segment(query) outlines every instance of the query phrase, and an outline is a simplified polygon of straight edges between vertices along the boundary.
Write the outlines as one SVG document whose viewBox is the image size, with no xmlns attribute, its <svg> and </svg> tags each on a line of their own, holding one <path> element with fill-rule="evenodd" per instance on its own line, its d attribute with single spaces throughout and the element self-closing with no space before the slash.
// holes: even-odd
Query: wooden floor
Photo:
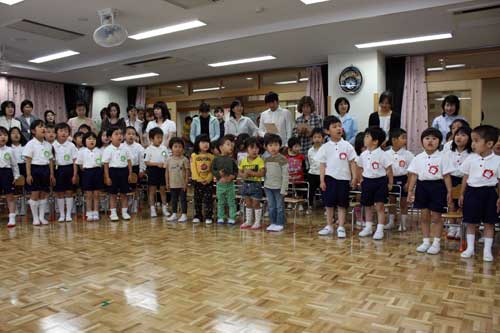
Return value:
<svg viewBox="0 0 500 333">
<path fill-rule="evenodd" d="M 325 218 L 320 212 L 312 218 L 301 219 L 294 235 L 290 226 L 282 234 L 242 231 L 237 227 L 169 223 L 160 219 L 136 219 L 127 223 L 91 223 L 75 222 L 34 228 L 24 223 L 9 231 L 3 223 L 0 230 L 0 332 L 334 332 L 500 332 L 500 280 L 498 276 L 498 261 L 484 264 L 479 256 L 476 260 L 461 260 L 455 248 L 436 256 L 417 254 L 414 249 L 420 239 L 415 232 L 387 234 L 383 242 L 357 238 L 340 240 L 335 237 L 320 237 L 316 234 Z"/>
</svg>

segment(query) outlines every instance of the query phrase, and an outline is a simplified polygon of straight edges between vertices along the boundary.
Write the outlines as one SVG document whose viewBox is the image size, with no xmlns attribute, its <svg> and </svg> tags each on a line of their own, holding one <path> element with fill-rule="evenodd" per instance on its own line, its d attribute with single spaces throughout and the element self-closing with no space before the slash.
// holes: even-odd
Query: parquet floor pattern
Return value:
<svg viewBox="0 0 500 333">
<path fill-rule="evenodd" d="M 235 227 L 167 223 L 161 219 L 135 218 L 127 223 L 85 223 L 80 221 L 35 228 L 24 223 L 9 231 L 3 223 L 0 230 L 0 332 L 243 332 L 248 333 L 275 332 L 500 332 L 500 286 L 497 260 L 493 263 L 482 263 L 481 257 L 467 261 L 461 260 L 456 249 L 445 250 L 438 256 L 416 254 L 415 247 L 420 238 L 415 232 L 389 233 L 383 242 L 357 238 L 340 240 L 335 237 L 319 237 L 316 232 L 325 221 L 322 212 L 301 220 L 294 235 L 290 226 L 282 234 L 242 231 Z"/>
</svg>

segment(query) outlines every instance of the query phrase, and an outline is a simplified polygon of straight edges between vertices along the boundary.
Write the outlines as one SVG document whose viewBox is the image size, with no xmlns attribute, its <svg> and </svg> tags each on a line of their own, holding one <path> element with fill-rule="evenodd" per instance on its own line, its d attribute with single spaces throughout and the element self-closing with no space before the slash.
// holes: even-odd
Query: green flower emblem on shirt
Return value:
<svg viewBox="0 0 500 333">
<path fill-rule="evenodd" d="M 4 159 L 7 161 L 10 161 L 11 159 L 11 155 L 9 153 L 5 153 L 4 155 Z"/>
<path fill-rule="evenodd" d="M 64 155 L 64 160 L 67 161 L 71 160 L 70 159 L 70 156 L 67 154 Z"/>
<path fill-rule="evenodd" d="M 45 149 L 43 153 L 46 158 L 50 158 L 50 151 L 46 150 Z"/>
<path fill-rule="evenodd" d="M 97 157 L 95 160 L 95 161 L 97 165 L 101 165 L 102 161 L 100 157 Z"/>
<path fill-rule="evenodd" d="M 120 158 L 122 162 L 126 161 L 126 156 L 124 155 L 123 154 Z"/>
<path fill-rule="evenodd" d="M 164 150 L 162 153 L 162 156 L 166 156 L 167 154 L 166 150 L 165 152 Z"/>
</svg>

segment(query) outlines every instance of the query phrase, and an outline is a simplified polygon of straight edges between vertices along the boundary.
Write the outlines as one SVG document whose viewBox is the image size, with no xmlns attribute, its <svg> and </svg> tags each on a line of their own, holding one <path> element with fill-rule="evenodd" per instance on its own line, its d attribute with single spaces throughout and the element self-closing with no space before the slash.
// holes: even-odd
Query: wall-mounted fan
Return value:
<svg viewBox="0 0 500 333">
<path fill-rule="evenodd" d="M 121 25 L 115 22 L 116 11 L 110 8 L 98 10 L 98 14 L 101 22 L 101 26 L 96 29 L 93 35 L 94 41 L 99 45 L 103 47 L 115 47 L 120 45 L 124 43 L 128 37 L 128 33 L 126 29 Z"/>
</svg>

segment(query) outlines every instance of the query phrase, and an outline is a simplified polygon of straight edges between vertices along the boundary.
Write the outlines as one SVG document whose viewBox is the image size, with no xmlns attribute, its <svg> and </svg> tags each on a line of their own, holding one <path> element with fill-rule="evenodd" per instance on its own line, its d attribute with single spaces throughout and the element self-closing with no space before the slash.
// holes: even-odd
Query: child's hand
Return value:
<svg viewBox="0 0 500 333">
<path fill-rule="evenodd" d="M 447 202 L 449 207 L 452 208 L 454 207 L 452 206 L 454 206 L 452 197 L 451 192 L 448 192 L 447 195 Z"/>
<path fill-rule="evenodd" d="M 408 196 L 407 200 L 409 204 L 414 203 L 415 199 L 415 193 L 412 191 L 408 193 Z"/>
<path fill-rule="evenodd" d="M 32 176 L 28 175 L 26 178 L 26 182 L 28 185 L 32 185 L 33 181 L 33 180 Z"/>
<path fill-rule="evenodd" d="M 324 192 L 326 191 L 326 183 L 325 182 L 321 182 L 320 185 L 321 190 Z"/>
<path fill-rule="evenodd" d="M 497 201 L 497 213 L 500 213 L 500 197 Z"/>
<path fill-rule="evenodd" d="M 105 179 L 105 183 L 107 186 L 111 186 L 112 185 L 112 181 L 111 178 L 107 177 Z"/>
<path fill-rule="evenodd" d="M 463 208 L 464 197 L 462 194 L 459 198 L 459 207 Z"/>
<path fill-rule="evenodd" d="M 403 191 L 407 193 L 408 193 L 408 188 L 409 190 L 408 185 L 408 184 L 407 182 L 403 188 Z"/>
<path fill-rule="evenodd" d="M 75 185 L 77 184 L 77 178 L 75 174 L 72 178 L 72 184 Z"/>
<path fill-rule="evenodd" d="M 17 178 L 13 180 L 12 185 L 15 185 Z"/>
<path fill-rule="evenodd" d="M 389 183 L 388 186 L 388 190 L 391 191 L 392 191 L 393 187 L 393 184 Z"/>
<path fill-rule="evenodd" d="M 166 191 L 169 192 L 170 190 L 170 185 L 168 184 L 166 184 Z"/>
<path fill-rule="evenodd" d="M 132 174 L 129 174 L 128 178 L 128 182 L 129 184 L 133 183 L 132 178 Z"/>
<path fill-rule="evenodd" d="M 53 188 L 56 184 L 56 180 L 53 174 L 52 176 L 51 174 L 50 179 L 50 183 Z"/>
</svg>

